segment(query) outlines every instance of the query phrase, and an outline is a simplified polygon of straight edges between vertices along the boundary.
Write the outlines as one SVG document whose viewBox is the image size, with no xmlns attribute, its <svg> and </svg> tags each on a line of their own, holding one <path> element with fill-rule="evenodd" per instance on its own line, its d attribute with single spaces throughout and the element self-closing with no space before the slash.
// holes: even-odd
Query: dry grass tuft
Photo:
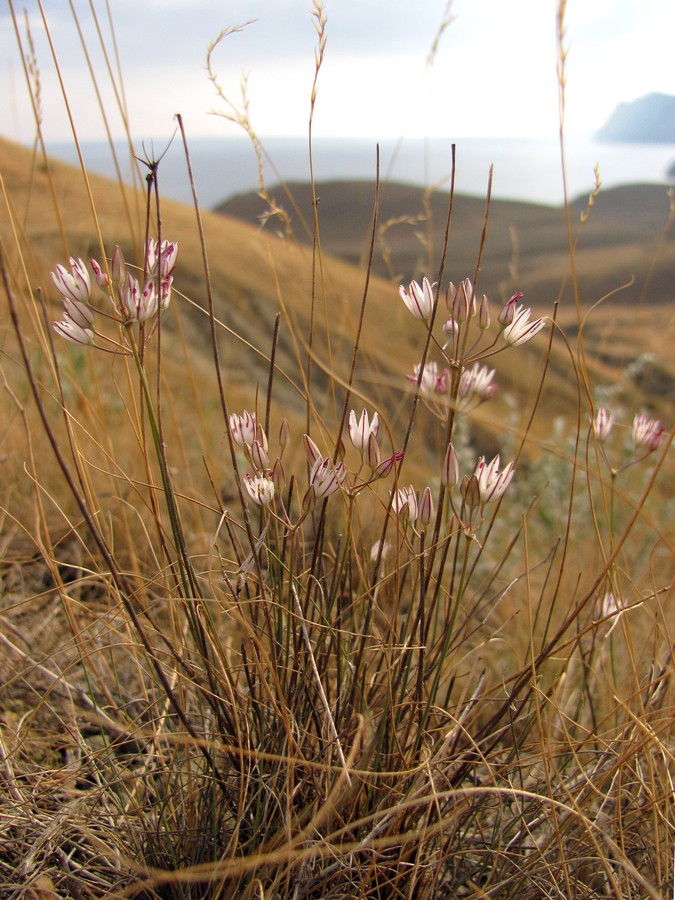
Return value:
<svg viewBox="0 0 675 900">
<path fill-rule="evenodd" d="M 671 371 L 657 356 L 670 307 L 634 331 L 633 367 L 620 376 L 627 325 L 613 295 L 588 303 L 579 295 L 584 241 L 592 232 L 596 203 L 588 205 L 566 248 L 572 296 L 528 316 L 505 280 L 481 302 L 491 251 L 486 235 L 494 206 L 481 204 L 475 245 L 462 261 L 463 285 L 449 286 L 448 236 L 463 200 L 447 195 L 437 244 L 430 197 L 408 214 L 424 231 L 430 283 L 398 290 L 373 273 L 377 238 L 397 228 L 381 211 L 380 185 L 373 188 L 364 269 L 322 254 L 320 236 L 340 231 L 320 218 L 314 197 L 310 246 L 269 235 L 240 222 L 161 201 L 161 161 L 144 235 L 143 195 L 49 162 L 3 141 L 2 300 L 3 456 L 0 621 L 0 886 L 7 898 L 109 897 L 164 898 L 663 897 L 672 883 L 673 626 L 672 435 L 654 420 L 672 421 Z M 68 307 L 48 275 L 69 257 L 96 258 L 111 280 Z M 498 277 L 513 278 L 524 264 L 555 282 L 560 247 L 524 254 Z M 146 240 L 179 243 L 170 303 L 165 303 L 168 273 L 147 260 Z M 62 341 L 51 325 L 60 315 L 80 320 L 75 342 Z M 318 76 L 330 23 L 315 3 Z M 245 103 L 228 107 L 263 153 Z M 595 246 L 607 278 L 617 257 Z M 509 387 L 493 399 L 494 378 Z"/>
</svg>

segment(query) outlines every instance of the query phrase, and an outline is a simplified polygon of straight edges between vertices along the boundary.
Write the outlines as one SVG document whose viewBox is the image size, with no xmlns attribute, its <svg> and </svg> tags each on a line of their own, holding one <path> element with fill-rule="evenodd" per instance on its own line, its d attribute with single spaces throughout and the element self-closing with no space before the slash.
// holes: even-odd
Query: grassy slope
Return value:
<svg viewBox="0 0 675 900">
<path fill-rule="evenodd" d="M 630 274 L 641 280 L 668 218 L 669 202 L 665 185 L 633 185 L 600 192 L 583 232 L 578 261 L 588 295 L 601 296 Z M 501 288 L 509 291 L 512 281 L 540 298 L 530 297 L 531 302 L 546 303 L 557 289 L 568 262 L 566 217 L 562 208 L 493 199 L 481 274 L 483 289 L 492 297 Z M 387 229 L 385 239 L 392 252 L 396 277 L 406 281 L 429 269 L 422 241 L 426 241 L 432 222 L 434 259 L 438 257 L 447 215 L 448 193 L 435 191 L 426 196 L 422 189 L 398 183 L 387 183 L 382 186 L 379 224 Z M 373 184 L 365 182 L 324 182 L 317 185 L 322 246 L 329 252 L 356 263 L 363 259 L 367 247 L 372 209 Z M 484 220 L 485 200 L 461 195 L 455 197 L 446 271 L 456 281 L 472 270 Z M 307 240 L 307 222 L 311 222 L 311 190 L 307 183 L 293 183 L 270 191 L 278 202 L 288 210 L 299 238 Z M 649 296 L 652 303 L 672 300 L 672 283 L 675 272 L 675 254 L 665 252 L 657 262 Z M 249 193 L 232 198 L 219 206 L 217 210 L 255 224 L 265 209 L 257 194 Z M 572 225 L 575 230 L 588 201 L 584 197 L 571 203 Z M 389 274 L 380 246 L 376 255 L 375 270 L 385 275 Z"/>
<path fill-rule="evenodd" d="M 96 674 L 96 683 L 102 683 L 110 670 L 116 674 L 109 687 L 115 699 L 109 707 L 106 693 L 101 708 L 115 713 L 118 695 L 129 701 L 129 716 L 135 727 L 145 719 L 144 694 L 139 701 L 134 680 L 126 677 L 130 647 L 134 642 L 125 628 L 117 633 L 117 620 L 110 614 L 109 597 L 96 595 L 96 578 L 88 589 L 86 577 L 72 591 L 52 592 L 42 567 L 23 560 L 9 574 L 18 580 L 13 584 L 2 573 L 12 629 L 9 636 L 63 676 L 48 679 L 45 672 L 15 653 L 9 666 L 3 649 L 0 664 L 6 674 L 0 693 L 3 709 L 3 731 L 19 749 L 15 759 L 3 756 L 3 777 L 15 793 L 6 792 L 2 811 L 5 819 L 15 824 L 2 861 L 12 877 L 41 872 L 39 887 L 45 895 L 57 896 L 50 874 L 60 883 L 65 867 L 62 860 L 73 858 L 72 869 L 83 882 L 90 873 L 99 879 L 90 894 L 106 889 L 104 877 L 116 882 L 126 877 L 127 828 L 142 846 L 137 854 L 131 853 L 136 867 L 145 863 L 170 867 L 204 859 L 205 830 L 199 827 L 209 803 L 208 791 L 195 792 L 192 774 L 183 776 L 190 792 L 173 791 L 173 782 L 169 782 L 166 804 L 154 794 L 136 793 L 136 785 L 145 782 L 145 769 L 138 775 L 138 754 L 129 741 L 119 742 L 120 764 L 108 774 L 107 759 L 114 759 L 109 735 L 97 733 L 96 729 L 73 733 L 87 721 L 80 692 L 73 692 L 64 678 L 82 689 L 82 697 L 89 697 L 90 682 L 83 679 L 81 664 L 83 655 L 102 667 Z M 506 846 L 519 863 L 511 834 L 521 835 L 526 849 L 530 848 L 531 824 L 543 822 L 542 863 L 529 861 L 528 866 L 539 869 L 542 885 L 559 870 L 550 866 L 544 854 L 552 844 L 555 855 L 558 833 L 572 864 L 585 863 L 586 851 L 584 840 L 590 834 L 596 845 L 600 821 L 595 795 L 609 797 L 618 810 L 610 823 L 619 834 L 620 851 L 655 882 L 661 858 L 667 859 L 667 848 L 656 863 L 644 858 L 655 847 L 659 850 L 658 835 L 667 840 L 667 818 L 661 815 L 661 804 L 668 791 L 666 764 L 669 733 L 667 723 L 671 721 L 665 663 L 657 682 L 653 673 L 647 677 L 648 691 L 634 690 L 642 706 L 658 696 L 649 718 L 633 728 L 632 695 L 626 703 L 626 714 L 615 703 L 605 717 L 601 700 L 597 707 L 602 714 L 599 724 L 578 742 L 577 734 L 587 727 L 585 719 L 580 722 L 579 732 L 573 730 L 578 690 L 571 676 L 568 687 L 565 659 L 554 686 L 541 698 L 552 699 L 553 711 L 538 703 L 527 716 L 543 724 L 542 739 L 534 743 L 526 730 L 513 750 L 491 744 L 488 758 L 469 768 L 463 782 L 471 791 L 493 781 L 504 791 L 513 784 L 526 786 L 529 806 L 520 805 L 527 793 L 521 790 L 514 805 L 513 826 L 504 827 L 502 840 L 502 821 L 511 804 L 505 802 L 486 807 L 485 827 L 474 808 L 466 809 L 469 823 L 476 821 L 476 847 L 480 850 L 491 841 Z M 289 242 L 281 242 L 249 226 L 229 219 L 208 215 L 206 224 L 217 313 L 228 325 L 260 346 L 268 344 L 274 314 L 282 297 L 291 319 L 297 322 L 300 339 L 306 324 L 312 262 L 307 252 Z M 13 202 L 16 222 L 25 223 L 27 239 L 20 235 L 17 247 L 25 254 L 30 246 L 36 257 L 28 260 L 27 287 L 20 271 L 17 248 L 12 243 L 8 217 L 0 217 L 0 233 L 8 251 L 32 357 L 38 365 L 39 342 L 30 326 L 30 297 L 27 289 L 42 284 L 48 296 L 55 300 L 47 272 L 68 254 L 98 253 L 91 219 L 79 174 L 63 166 L 56 167 L 57 203 L 67 216 L 68 248 L 62 246 L 50 207 L 45 173 L 36 172 L 30 191 L 31 155 L 11 145 L 0 144 L 0 166 Z M 521 710 L 514 724 L 515 696 L 512 703 L 504 691 L 509 689 L 501 674 L 514 658 L 529 660 L 529 629 L 524 614 L 518 619 L 500 606 L 503 598 L 515 584 L 515 580 L 496 602 L 496 616 L 514 624 L 510 633 L 491 620 L 489 629 L 495 629 L 494 652 L 500 654 L 499 675 L 485 696 L 481 695 L 482 674 L 473 698 L 468 687 L 461 686 L 463 701 L 447 715 L 439 707 L 438 722 L 431 737 L 440 743 L 441 750 L 432 755 L 423 746 L 424 762 L 419 779 L 415 766 L 405 765 L 405 777 L 380 779 L 391 794 L 392 813 L 380 820 L 404 831 L 397 814 L 405 795 L 398 785 L 419 795 L 420 785 L 428 784 L 428 771 L 434 771 L 429 790 L 432 807 L 438 803 L 437 784 L 452 784 L 449 776 L 458 776 L 456 759 L 474 759 L 472 743 L 467 754 L 459 743 L 459 727 L 472 737 L 493 714 L 494 707 L 504 707 L 506 745 L 523 721 Z M 374 391 L 379 384 L 396 385 L 385 397 L 394 405 L 404 374 L 414 360 L 422 338 L 403 309 L 395 289 L 389 282 L 372 280 L 364 352 L 369 364 L 362 364 L 363 385 Z M 167 374 L 178 391 L 175 412 L 180 416 L 196 415 L 189 389 L 181 394 L 181 382 L 193 371 L 202 402 L 212 397 L 207 332 L 203 315 L 189 313 L 187 303 L 177 298 L 165 320 L 168 329 L 163 334 Z M 320 318 L 326 308 L 336 360 L 343 369 L 347 360 L 364 276 L 344 264 L 326 258 L 318 306 Z M 192 212 L 180 205 L 165 204 L 163 221 L 165 232 L 181 244 L 177 277 L 177 287 L 199 302 L 205 298 Z M 251 404 L 255 380 L 265 375 L 258 357 L 237 338 L 223 336 L 224 373 L 233 408 Z M 78 375 L 84 390 L 69 403 L 79 419 L 88 417 L 87 403 L 97 399 L 96 379 L 88 380 L 96 366 L 105 377 L 111 358 L 63 344 L 58 348 L 61 365 L 69 371 L 65 386 L 75 389 Z M 498 358 L 499 379 L 522 399 L 531 394 L 538 369 L 533 361 L 542 354 L 543 340 Z M 131 249 L 128 226 L 122 215 L 117 187 L 98 178 L 92 183 L 108 250 L 116 240 Z M 573 416 L 575 394 L 561 342 L 557 342 L 542 421 L 550 424 L 551 413 L 568 412 Z M 652 613 L 645 601 L 646 621 L 654 634 L 637 642 L 638 663 L 647 667 L 652 646 L 669 646 L 665 634 L 661 634 L 661 618 L 651 621 Z M 63 594 L 75 597 L 70 602 L 77 611 L 77 630 L 84 643 L 77 647 L 60 611 Z M 486 442 L 502 430 L 499 405 L 489 404 L 482 425 Z M 120 784 L 133 793 L 129 817 L 119 816 L 119 806 L 107 800 L 107 787 L 111 787 L 116 797 Z M 546 802 L 549 795 L 562 796 L 574 815 L 554 821 L 547 811 L 551 808 Z M 4 373 L 25 398 L 25 375 L 6 357 L 3 361 Z M 278 361 L 283 368 L 294 370 L 287 322 Z M 465 681 L 462 669 L 475 661 L 484 667 L 484 655 L 473 657 L 460 644 L 459 683 Z M 575 585 L 567 596 L 564 584 L 555 613 L 560 617 L 579 594 Z M 628 693 L 638 681 L 638 669 L 632 658 L 622 671 Z M 101 403 L 104 419 L 100 441 L 115 427 L 109 402 Z M 187 336 L 188 366 L 184 364 L 176 321 L 178 311 Z M 534 591 L 540 574 L 528 571 L 527 594 L 514 592 L 507 599 L 514 609 L 520 595 L 529 598 L 531 573 Z M 581 533 L 573 569 L 584 567 L 584 542 L 594 543 Z M 463 858 L 468 841 L 457 828 L 454 810 L 448 831 L 458 831 L 461 844 L 457 859 Z M 658 569 L 663 551 L 660 544 L 649 555 L 649 565 Z M 104 526 L 108 514 L 105 488 L 96 492 L 103 507 L 101 519 Z M 10 460 L 5 459 L 3 492 L 10 492 Z M 61 869 L 52 868 L 52 846 L 61 848 Z M 255 785 L 257 778 L 268 792 L 257 765 L 245 777 Z M 293 395 L 280 381 L 279 390 L 285 410 Z M 12 356 L 13 344 L 10 333 L 2 335 L 4 350 Z M 160 720 L 154 703 L 147 709 L 154 727 Z M 483 617 L 485 608 L 477 599 L 471 615 Z M 592 871 L 587 882 L 607 887 L 604 881 Z M 283 728 L 267 729 L 271 741 L 276 742 L 279 731 L 283 740 Z M 40 430 L 33 430 L 36 451 L 42 451 Z M 133 508 L 111 503 L 110 508 L 121 506 L 128 519 L 133 519 Z M 571 763 L 589 766 L 580 779 Z M 593 790 L 588 801 L 582 797 L 579 785 L 586 791 L 586 783 Z M 543 758 L 557 766 L 541 774 Z M 347 815 L 337 806 L 339 815 L 351 823 L 358 813 Z M 345 790 L 345 809 L 351 810 L 351 791 Z M 5 415 L 5 440 L 14 431 Z M 211 426 L 214 433 L 223 428 L 205 419 L 202 426 Z M 168 442 L 172 465 L 176 462 L 175 447 Z M 191 546 L 199 553 L 199 539 L 191 535 Z M 417 828 L 418 812 L 415 806 L 410 821 Z M 315 776 L 302 780 L 314 791 Z M 359 870 L 368 874 L 374 866 L 359 864 Z M 299 785 L 298 772 L 303 771 L 294 765 L 294 785 Z M 149 808 L 136 810 L 136 804 L 143 804 L 147 795 Z M 14 471 L 27 481 L 19 462 Z M 600 652 L 593 658 L 603 665 L 607 665 Z M 619 782 L 622 793 L 615 797 L 614 785 Z M 222 443 L 210 448 L 215 456 L 222 447 Z M 364 751 L 362 766 L 371 765 Z M 183 490 L 184 479 L 182 471 L 177 478 Z M 82 566 L 82 559 L 75 558 L 71 565 Z M 392 678 L 387 666 L 378 670 Z M 59 548 L 58 559 L 64 560 L 64 548 Z M 27 889 L 36 894 L 38 881 Z M 599 867 L 593 856 L 587 866 Z M 545 802 L 540 805 L 537 800 L 540 790 Z M 523 669 L 529 680 L 529 661 Z M 629 317 L 624 328 L 632 333 Z M 660 586 L 664 574 L 659 571 L 657 582 Z M 165 765 L 162 758 L 162 784 L 165 776 Z M 116 496 L 125 486 L 114 486 Z M 15 868 L 16 860 L 22 860 L 21 870 Z M 109 391 L 110 379 L 101 382 Z M 454 868 L 455 853 L 448 855 Z M 308 745 L 303 735 L 302 753 Z M 182 421 L 182 433 L 190 432 Z M 652 837 L 655 821 L 659 831 Z M 584 825 L 588 817 L 588 830 L 575 824 Z M 446 720 L 453 727 L 447 734 Z M 57 315 L 56 302 L 50 312 Z M 537 889 L 532 881 L 531 897 Z M 542 606 L 541 621 L 547 618 Z M 256 717 L 249 716 L 247 728 Z M 585 805 L 578 810 L 579 797 Z M 3 507 L 10 507 L 3 495 Z M 274 796 L 274 808 L 281 805 Z M 174 882 L 180 892 L 183 883 Z M 475 700 L 481 699 L 473 713 Z M 395 779 L 393 790 L 387 785 Z M 19 416 L 11 421 L 19 425 Z M 406 477 L 412 476 L 408 465 Z M 433 855 L 439 856 L 434 844 Z M 408 866 L 407 856 L 401 863 Z"/>
<path fill-rule="evenodd" d="M 309 248 L 232 217 L 207 212 L 205 222 L 216 314 L 238 337 L 221 336 L 221 351 L 232 410 L 252 405 L 256 382 L 264 386 L 266 375 L 265 353 L 270 345 L 275 314 L 285 309 L 277 365 L 301 386 L 291 333 L 301 345 L 308 333 L 312 266 Z M 47 272 L 68 255 L 101 255 L 81 173 L 63 164 L 53 164 L 57 203 L 67 214 L 64 222 L 67 246 L 60 239 L 45 171 L 33 168 L 31 152 L 7 142 L 0 142 L 0 168 L 18 221 L 25 222 L 24 252 L 29 243 L 35 257 L 27 261 L 30 287 L 42 285 L 48 298 L 56 299 Z M 322 383 L 321 363 L 328 355 L 324 323 L 328 321 L 333 368 L 346 375 L 364 282 L 363 270 L 329 257 L 326 250 L 352 258 L 365 251 L 373 199 L 371 186 L 320 185 L 323 262 L 317 270 L 316 315 L 318 333 L 315 383 Z M 539 206 L 494 201 L 479 286 L 497 301 L 519 286 L 540 313 L 550 313 L 566 270 L 563 212 Z M 421 353 L 422 335 L 401 305 L 395 285 L 376 276 L 370 280 L 368 304 L 358 375 L 360 390 L 392 412 L 400 408 L 406 387 L 405 376 Z M 628 219 L 625 228 L 604 229 L 600 220 L 589 223 L 587 243 L 596 245 L 578 257 L 582 274 L 589 268 L 584 254 L 601 255 L 592 267 L 615 286 L 623 281 L 623 273 L 611 273 L 618 260 L 646 259 L 659 236 L 658 223 L 664 219 L 663 202 L 653 203 L 658 189 L 638 189 L 633 197 L 634 212 L 643 198 L 643 214 Z M 475 417 L 480 451 L 496 449 L 508 410 L 503 399 L 508 392 L 527 408 L 533 396 L 544 340 L 495 359 L 502 398 L 481 408 Z M 163 204 L 163 234 L 181 243 L 176 288 L 202 307 L 206 294 L 194 213 L 190 207 L 168 201 Z M 594 364 L 598 383 L 616 378 L 622 366 L 639 351 L 626 335 L 642 328 L 645 349 L 656 349 L 662 331 L 651 329 L 651 305 L 644 303 L 624 319 L 594 317 L 593 343 L 607 344 L 607 329 L 612 329 L 612 345 L 624 347 L 618 358 L 607 353 Z M 473 270 L 484 216 L 484 201 L 457 197 L 446 272 L 457 280 Z M 562 342 L 556 340 L 540 416 L 533 431 L 541 437 L 549 436 L 551 411 L 575 418 L 576 392 Z M 119 242 L 129 255 L 134 251 L 118 184 L 95 176 L 91 184 L 106 249 Z M 183 301 L 174 302 L 185 330 L 190 361 L 199 374 L 200 390 L 212 383 L 207 318 Z M 419 189 L 388 184 L 383 189 L 380 223 L 398 214 L 414 214 L 422 208 Z M 397 226 L 389 233 L 393 249 L 409 260 L 422 249 L 410 234 L 425 225 Z M 283 382 L 278 378 L 276 392 L 286 414 L 303 410 L 298 391 Z M 447 199 L 438 193 L 430 199 L 436 231 L 442 227 Z M 674 365 L 663 353 L 659 365 L 670 366 L 659 382 L 661 393 L 669 394 Z M 518 278 L 512 277 L 512 226 L 518 230 Z M 231 210 L 254 217 L 251 198 L 228 205 Z M 573 305 L 568 291 L 562 296 L 561 319 L 572 319 Z M 3 242 L 12 247 L 8 217 L 0 221 Z M 585 301 L 592 302 L 599 296 L 581 277 Z M 180 352 L 170 342 L 168 358 L 181 370 Z M 672 314 L 666 295 L 659 294 L 661 317 Z M 657 272 L 674 266 L 670 245 Z M 172 342 L 175 312 L 167 318 L 167 341 Z M 18 266 L 17 253 L 10 248 L 12 264 Z M 293 185 L 302 206 L 302 188 Z M 142 221 L 141 213 L 134 213 L 134 223 Z M 245 342 L 263 350 L 262 356 Z M 193 399 L 186 395 L 187 412 Z"/>
<path fill-rule="evenodd" d="M 645 392 L 640 400 L 665 414 L 675 401 L 675 363 L 669 349 L 674 323 L 675 246 L 668 222 L 670 199 L 665 185 L 632 185 L 601 191 L 581 227 L 582 216 L 588 212 L 588 197 L 577 198 L 571 205 L 570 226 L 578 237 L 576 262 L 581 310 L 586 313 L 602 298 L 612 294 L 612 300 L 595 307 L 585 326 L 587 346 L 599 383 L 615 382 L 642 353 L 652 357 L 637 380 Z M 567 222 L 563 208 L 492 199 L 485 251 L 481 263 L 479 288 L 492 299 L 503 300 L 514 290 L 525 291 L 525 301 L 542 314 L 550 313 L 554 300 L 561 299 L 558 320 L 571 337 L 577 333 L 577 314 L 570 284 Z M 448 193 L 436 191 L 425 194 L 420 188 L 389 182 L 382 186 L 379 220 L 382 237 L 375 254 L 374 270 L 397 281 L 436 271 L 447 213 Z M 368 246 L 373 186 L 364 182 L 326 182 L 318 185 L 321 242 L 324 250 L 358 264 L 363 261 Z M 485 200 L 458 195 L 454 202 L 445 276 L 456 281 L 473 272 L 485 214 Z M 274 198 L 288 211 L 299 239 L 307 240 L 307 221 L 311 222 L 311 192 L 308 184 L 295 183 L 270 190 Z M 253 223 L 259 220 L 265 208 L 257 194 L 243 194 L 222 204 L 218 210 Z M 552 402 L 556 391 L 565 391 L 560 383 L 553 388 Z M 430 265 L 427 247 L 433 246 Z M 274 218 L 266 228 L 274 228 Z"/>
</svg>

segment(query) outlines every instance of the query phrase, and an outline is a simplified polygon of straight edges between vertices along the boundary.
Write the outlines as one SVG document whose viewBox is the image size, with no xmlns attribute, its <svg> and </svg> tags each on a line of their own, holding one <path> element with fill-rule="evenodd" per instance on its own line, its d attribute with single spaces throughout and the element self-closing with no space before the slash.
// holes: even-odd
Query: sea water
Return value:
<svg viewBox="0 0 675 900">
<path fill-rule="evenodd" d="M 470 195 L 485 196 L 491 167 L 493 197 L 552 205 L 562 204 L 564 195 L 560 145 L 558 141 L 508 139 L 460 138 L 455 141 L 455 190 Z M 590 192 L 594 188 L 596 164 L 602 184 L 607 188 L 628 183 L 672 183 L 675 160 L 675 144 L 602 143 L 589 139 L 570 139 L 565 141 L 565 168 L 568 197 L 573 198 Z M 188 145 L 199 203 L 208 209 L 235 195 L 258 190 L 258 165 L 252 146 L 245 137 L 197 138 Z M 379 145 L 379 179 L 449 189 L 452 170 L 452 140 L 403 139 L 382 141 Z M 374 140 L 318 138 L 313 143 L 313 164 L 315 180 L 376 179 L 378 143 Z M 309 177 L 309 152 L 306 138 L 270 138 L 264 140 L 264 176 L 268 187 L 282 181 L 307 181 Z M 192 195 L 182 143 L 177 137 L 166 150 L 168 141 L 136 142 L 134 149 L 139 156 L 148 155 L 151 160 L 164 154 L 158 169 L 160 188 L 164 196 L 191 203 Z M 88 170 L 115 177 L 115 168 L 110 147 L 104 142 L 83 142 L 82 151 Z M 131 155 L 127 144 L 118 143 L 116 149 L 123 178 L 131 180 Z M 46 149 L 57 158 L 73 163 L 78 160 L 73 145 L 56 143 Z M 141 164 L 142 175 L 149 170 Z"/>
</svg>

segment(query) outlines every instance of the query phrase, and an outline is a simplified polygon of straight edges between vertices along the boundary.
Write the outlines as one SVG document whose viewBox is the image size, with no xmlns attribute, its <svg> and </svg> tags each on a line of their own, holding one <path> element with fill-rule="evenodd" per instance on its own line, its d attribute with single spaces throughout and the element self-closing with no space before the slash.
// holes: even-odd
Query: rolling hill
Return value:
<svg viewBox="0 0 675 900">
<path fill-rule="evenodd" d="M 306 350 L 314 295 L 312 390 L 318 413 L 330 424 L 348 371 L 366 277 L 364 267 L 373 203 L 372 184 L 319 184 L 322 256 L 315 266 L 307 239 L 282 238 L 255 223 L 261 209 L 252 195 L 233 200 L 218 212 L 203 214 L 216 316 L 224 327 L 219 333 L 222 366 L 231 410 L 250 408 L 265 389 L 275 316 L 282 315 L 274 394 L 279 413 L 301 423 L 304 413 Z M 663 233 L 668 214 L 667 198 L 661 188 L 636 186 L 600 194 L 581 235 L 577 259 L 581 308 L 586 312 L 605 294 L 624 285 L 634 274 L 635 282 L 591 314 L 585 328 L 591 385 L 622 382 L 631 407 L 644 405 L 664 415 L 672 410 L 675 364 L 667 347 L 672 333 L 675 268 L 672 239 Z M 42 342 L 28 311 L 31 296 L 41 286 L 54 319 L 60 311 L 48 274 L 57 262 L 73 256 L 101 256 L 96 226 L 98 220 L 107 252 L 118 242 L 131 259 L 142 235 L 143 198 L 101 177 L 90 177 L 96 220 L 79 170 L 60 164 L 38 165 L 29 150 L 1 140 L 0 164 L 7 200 L 0 231 L 16 292 L 21 296 L 29 341 L 37 354 Z M 388 413 L 395 427 L 406 420 L 409 385 L 405 378 L 420 355 L 424 336 L 400 303 L 396 279 L 387 278 L 387 251 L 394 273 L 406 278 L 420 274 L 425 248 L 417 235 L 431 233 L 436 266 L 448 199 L 440 193 L 424 198 L 420 190 L 402 185 L 384 185 L 378 218 L 389 249 L 383 254 L 380 244 L 369 289 L 355 388 L 370 403 Z M 172 414 L 176 422 L 195 420 L 194 453 L 218 456 L 224 426 L 218 415 L 210 346 L 206 285 L 193 208 L 167 200 L 162 206 L 163 235 L 180 243 L 175 285 L 178 291 L 163 329 L 165 377 L 178 383 Z M 539 315 L 551 315 L 555 299 L 561 300 L 558 318 L 574 343 L 578 325 L 569 279 L 565 216 L 561 209 L 494 201 L 478 284 L 497 305 L 519 288 Z M 473 415 L 472 434 L 481 453 L 497 449 L 514 406 L 528 410 L 534 397 L 546 341 L 542 339 L 496 357 L 499 397 Z M 565 343 L 556 338 L 541 405 L 532 434 L 543 441 L 550 436 L 553 415 L 576 420 L 577 392 Z M 456 281 L 473 273 L 484 217 L 484 202 L 469 197 L 456 197 L 445 273 Z M 308 220 L 312 202 L 306 185 L 288 185 L 298 209 L 292 213 L 297 234 L 302 238 L 301 214 Z M 6 359 L 16 352 L 8 326 L 3 333 Z M 8 377 L 13 385 L 22 384 L 21 368 L 11 365 Z M 89 366 L 110 366 L 107 358 L 90 353 Z M 571 210 L 576 229 L 583 204 L 575 202 Z M 186 364 L 192 372 L 187 389 Z M 3 322 L 8 321 L 3 297 Z"/>
<path fill-rule="evenodd" d="M 654 253 L 669 219 L 669 198 L 667 185 L 635 185 L 600 191 L 582 231 L 577 260 L 586 296 L 599 298 L 633 275 L 636 279 L 635 289 L 622 295 L 621 300 L 634 302 L 650 270 L 649 303 L 671 302 L 675 280 L 675 253 L 670 239 L 655 258 Z M 555 297 L 568 266 L 567 220 L 562 208 L 492 199 L 486 244 L 481 265 L 482 288 L 491 297 L 516 287 L 527 292 L 529 303 L 548 303 Z M 383 276 L 405 281 L 429 271 L 427 247 L 431 244 L 435 261 L 440 255 L 450 195 L 436 190 L 428 194 L 418 187 L 389 182 L 382 186 L 374 270 Z M 372 182 L 324 182 L 316 185 L 321 245 L 329 253 L 356 264 L 362 263 L 368 251 L 374 191 Z M 446 268 L 449 277 L 456 281 L 473 271 L 485 215 L 485 200 L 459 195 L 454 199 Z M 292 183 L 270 189 L 277 203 L 287 210 L 295 233 L 302 243 L 311 240 L 312 195 L 309 183 Z M 222 203 L 216 211 L 255 224 L 266 214 L 265 203 L 256 193 L 246 193 Z M 572 226 L 576 232 L 589 199 L 583 196 L 571 202 Z M 265 230 L 274 230 L 276 220 L 272 217 Z"/>
<path fill-rule="evenodd" d="M 641 383 L 651 395 L 644 402 L 671 404 L 675 398 L 675 371 L 668 345 L 672 339 L 675 292 L 675 244 L 672 221 L 675 206 L 668 186 L 645 184 L 602 189 L 589 207 L 589 197 L 575 198 L 570 204 L 570 225 L 576 247 L 575 262 L 580 308 L 585 311 L 595 308 L 585 327 L 587 346 L 599 367 L 598 376 L 610 381 L 616 380 L 640 358 Z M 479 287 L 491 298 L 507 298 L 513 290 L 525 291 L 525 300 L 540 313 L 549 312 L 555 299 L 560 300 L 559 321 L 572 336 L 577 330 L 575 301 L 571 287 L 567 219 L 562 208 L 492 199 L 485 248 L 480 266 Z M 373 270 L 396 283 L 434 271 L 442 245 L 449 199 L 447 192 L 426 192 L 406 184 L 386 183 L 381 192 Z M 363 267 L 370 239 L 374 185 L 363 182 L 327 182 L 316 185 L 321 246 L 325 251 Z M 473 272 L 485 217 L 485 200 L 458 195 L 454 200 L 446 264 L 446 277 L 457 281 Z M 270 190 L 274 199 L 287 210 L 295 234 L 301 243 L 310 241 L 312 214 L 312 190 L 307 183 L 291 183 Z M 267 211 L 259 195 L 247 193 L 224 202 L 216 211 L 259 224 Z M 262 231 L 274 230 L 277 219 L 271 218 Z M 427 264 L 429 246 L 434 265 Z"/>
</svg>

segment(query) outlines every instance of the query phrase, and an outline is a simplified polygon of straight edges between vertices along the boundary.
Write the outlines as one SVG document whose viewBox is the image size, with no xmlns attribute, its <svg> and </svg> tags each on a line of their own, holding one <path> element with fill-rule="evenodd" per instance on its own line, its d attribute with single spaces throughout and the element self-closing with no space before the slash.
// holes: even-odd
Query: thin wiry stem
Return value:
<svg viewBox="0 0 675 900">
<path fill-rule="evenodd" d="M 215 777 L 220 781 L 221 776 L 209 749 L 200 742 L 155 653 L 135 608 L 133 589 L 119 569 L 111 552 L 74 480 L 46 415 L 35 379 L 19 321 L 13 293 L 5 265 L 2 247 L 0 245 L 0 270 L 10 310 L 10 314 L 30 386 L 46 436 L 71 494 L 79 509 L 93 539 L 109 570 L 120 597 L 166 695 L 180 720 L 199 748 Z"/>
</svg>

